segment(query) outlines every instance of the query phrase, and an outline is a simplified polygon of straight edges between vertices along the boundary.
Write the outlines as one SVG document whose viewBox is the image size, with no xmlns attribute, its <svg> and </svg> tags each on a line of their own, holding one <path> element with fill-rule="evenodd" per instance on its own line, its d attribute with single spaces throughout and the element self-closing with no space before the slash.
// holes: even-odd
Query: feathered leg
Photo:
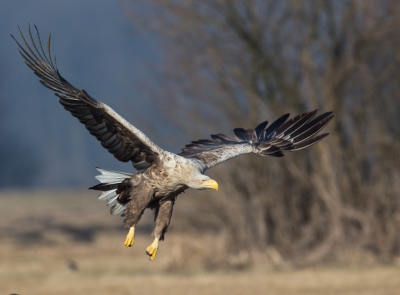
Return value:
<svg viewBox="0 0 400 295">
<path fill-rule="evenodd" d="M 158 249 L 159 241 L 164 239 L 164 235 L 167 230 L 172 214 L 174 202 L 173 200 L 169 200 L 159 204 L 161 205 L 156 209 L 155 216 L 155 227 L 153 233 L 153 235 L 155 238 L 153 242 L 150 246 L 146 248 L 146 254 L 150 256 L 149 260 L 153 261 L 155 259 Z"/>
<path fill-rule="evenodd" d="M 133 196 L 129 202 L 126 206 L 126 214 L 125 218 L 124 223 L 126 227 L 131 227 L 126 237 L 124 244 L 126 247 L 130 247 L 134 245 L 135 226 L 139 221 L 144 211 L 147 207 L 151 200 L 153 194 L 147 193 L 144 193 Z"/>
</svg>

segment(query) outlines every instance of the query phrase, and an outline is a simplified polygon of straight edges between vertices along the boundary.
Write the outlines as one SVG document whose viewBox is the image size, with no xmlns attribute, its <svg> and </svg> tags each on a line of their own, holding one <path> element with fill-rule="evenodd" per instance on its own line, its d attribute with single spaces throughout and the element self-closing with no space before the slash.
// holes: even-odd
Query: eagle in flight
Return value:
<svg viewBox="0 0 400 295">
<path fill-rule="evenodd" d="M 317 110 L 303 113 L 288 120 L 289 114 L 285 114 L 268 126 L 267 121 L 261 123 L 254 129 L 237 128 L 233 130 L 234 136 L 219 134 L 211 135 L 211 139 L 203 139 L 192 142 L 184 147 L 179 155 L 164 150 L 151 141 L 147 136 L 124 119 L 108 106 L 92 98 L 85 90 L 76 88 L 61 76 L 50 54 L 50 34 L 47 41 L 47 52 L 43 47 L 36 25 L 37 40 L 35 43 L 29 26 L 30 45 L 20 31 L 25 48 L 12 36 L 19 46 L 19 51 L 27 64 L 39 78 L 44 86 L 54 91 L 61 105 L 83 124 L 117 160 L 124 162 L 130 161 L 137 172 L 132 174 L 96 168 L 102 174 L 96 177 L 101 183 L 90 188 L 101 192 L 99 199 L 106 201 L 111 208 L 110 212 L 114 215 L 119 214 L 124 217 L 124 225 L 129 228 L 124 245 L 129 248 L 134 244 L 135 228 L 146 208 L 155 209 L 154 242 L 145 250 L 151 261 L 155 259 L 159 245 L 159 241 L 163 240 L 171 219 L 174 203 L 178 195 L 188 189 L 218 189 L 218 183 L 204 174 L 206 170 L 234 157 L 244 154 L 253 153 L 264 156 L 282 157 L 284 151 L 297 151 L 313 145 L 328 135 L 326 134 L 316 135 L 334 116 L 332 112 L 326 112 L 315 118 Z"/>
</svg>

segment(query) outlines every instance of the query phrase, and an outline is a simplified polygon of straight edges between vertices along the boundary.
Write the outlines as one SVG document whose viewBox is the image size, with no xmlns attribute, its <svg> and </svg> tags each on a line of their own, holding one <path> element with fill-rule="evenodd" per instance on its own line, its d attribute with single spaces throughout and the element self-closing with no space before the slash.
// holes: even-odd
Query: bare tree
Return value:
<svg viewBox="0 0 400 295">
<path fill-rule="evenodd" d="M 337 258 L 342 249 L 361 249 L 383 259 L 400 254 L 400 98 L 400 2 L 393 0 L 382 2 L 377 0 L 319 1 L 294 1 L 229 0 L 181 1 L 152 0 L 145 3 L 129 0 L 124 9 L 135 23 L 160 37 L 165 62 L 153 94 L 161 99 L 163 109 L 169 111 L 177 126 L 181 126 L 191 137 L 206 136 L 208 132 L 228 132 L 229 128 L 238 126 L 249 128 L 266 119 L 272 120 L 287 112 L 297 113 L 315 108 L 335 111 L 336 117 L 330 128 L 331 136 L 309 150 L 280 159 L 260 159 L 256 156 L 241 157 L 214 169 L 218 178 L 223 179 L 226 195 L 213 201 L 215 213 L 221 216 L 221 231 L 225 231 L 225 248 L 231 253 L 272 250 L 285 260 L 297 263 L 311 263 Z"/>
</svg>

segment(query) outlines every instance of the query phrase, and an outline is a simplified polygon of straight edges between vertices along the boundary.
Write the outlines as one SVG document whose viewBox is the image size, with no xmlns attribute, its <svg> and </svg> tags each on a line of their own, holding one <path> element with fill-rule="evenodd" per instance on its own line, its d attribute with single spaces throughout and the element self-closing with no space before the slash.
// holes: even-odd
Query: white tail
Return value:
<svg viewBox="0 0 400 295">
<path fill-rule="evenodd" d="M 100 200 L 106 201 L 108 206 L 112 206 L 110 210 L 110 214 L 115 215 L 120 213 L 124 214 L 125 210 L 125 205 L 117 202 L 118 194 L 116 193 L 118 184 L 122 182 L 126 179 L 131 177 L 131 174 L 128 173 L 109 170 L 107 170 L 96 167 L 96 169 L 102 174 L 94 177 L 102 183 L 90 188 L 96 190 L 101 190 L 102 192 L 98 198 Z"/>
</svg>

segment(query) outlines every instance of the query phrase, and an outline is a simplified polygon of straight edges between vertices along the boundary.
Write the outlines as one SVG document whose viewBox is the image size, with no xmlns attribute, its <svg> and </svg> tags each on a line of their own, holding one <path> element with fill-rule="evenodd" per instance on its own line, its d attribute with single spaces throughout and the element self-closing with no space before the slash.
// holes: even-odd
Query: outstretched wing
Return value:
<svg viewBox="0 0 400 295">
<path fill-rule="evenodd" d="M 29 28 L 30 46 L 20 30 L 21 37 L 25 45 L 25 48 L 19 44 L 17 40 L 11 35 L 17 43 L 19 47 L 19 51 L 27 64 L 41 80 L 40 81 L 43 85 L 55 91 L 55 95 L 59 97 L 59 102 L 88 129 L 90 133 L 96 137 L 106 149 L 120 161 L 125 162 L 131 161 L 138 172 L 144 172 L 157 158 L 164 151 L 156 145 L 143 133 L 120 116 L 105 104 L 97 101 L 93 98 L 84 90 L 77 89 L 67 81 L 59 74 L 56 63 L 53 63 L 50 52 L 50 34 L 47 43 L 47 54 L 45 52 L 37 29 L 35 25 L 38 41 L 37 45 L 33 39 L 30 27 Z"/>
<path fill-rule="evenodd" d="M 284 151 L 296 151 L 311 146 L 326 137 L 328 133 L 317 135 L 318 132 L 325 127 L 334 116 L 332 112 L 327 112 L 319 116 L 312 120 L 318 110 L 306 112 L 286 121 L 290 114 L 285 114 L 274 122 L 267 128 L 268 122 L 263 122 L 254 129 L 248 129 L 238 128 L 234 129 L 235 137 L 231 137 L 221 134 L 211 135 L 212 139 L 206 139 L 195 141 L 185 146 L 179 155 L 181 156 L 199 161 L 208 169 L 231 158 L 247 153 L 255 153 L 264 156 L 282 157 Z"/>
</svg>

